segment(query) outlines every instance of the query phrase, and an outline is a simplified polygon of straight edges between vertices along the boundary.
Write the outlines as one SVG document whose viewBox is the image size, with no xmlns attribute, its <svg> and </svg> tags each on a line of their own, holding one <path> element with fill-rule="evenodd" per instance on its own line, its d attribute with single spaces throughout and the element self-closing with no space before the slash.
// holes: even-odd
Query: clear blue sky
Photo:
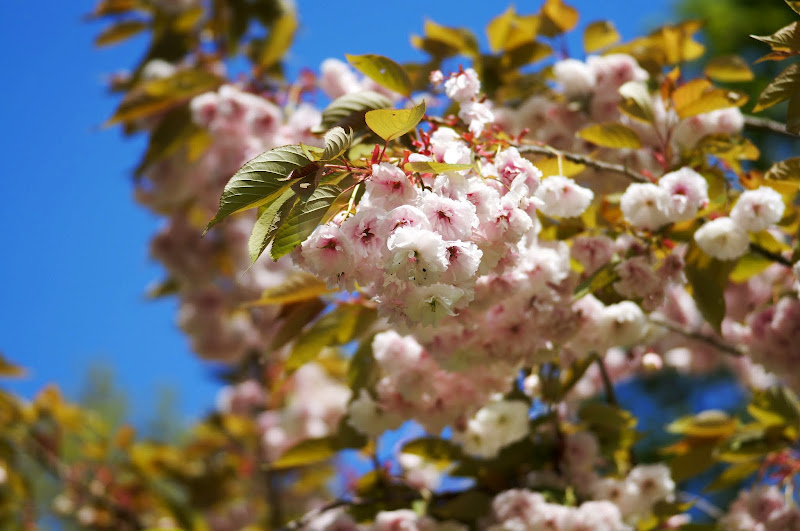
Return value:
<svg viewBox="0 0 800 531">
<path fill-rule="evenodd" d="M 167 385 L 179 392 L 181 413 L 195 418 L 211 407 L 217 386 L 204 366 L 187 350 L 186 341 L 174 324 L 175 301 L 148 302 L 143 295 L 149 283 L 162 277 L 158 266 L 148 259 L 148 242 L 159 222 L 132 201 L 130 174 L 144 148 L 143 138 L 125 139 L 118 130 L 103 130 L 98 126 L 112 113 L 115 102 L 104 90 L 104 75 L 132 66 L 142 50 L 142 41 L 99 50 L 92 48 L 92 39 L 102 26 L 83 22 L 82 16 L 95 6 L 92 0 L 45 0 L 41 2 L 6 0 L 0 3 L 0 67 L 5 76 L 1 92 L 4 122 L 0 135 L 2 149 L 0 266 L 0 352 L 30 370 L 27 379 L 0 384 L 28 396 L 49 382 L 55 382 L 75 398 L 91 362 L 103 361 L 114 367 L 121 387 L 129 394 L 135 419 L 144 419 L 154 406 L 154 395 L 159 386 Z M 315 68 L 328 56 L 343 59 L 345 53 L 379 53 L 401 61 L 423 58 L 409 45 L 409 34 L 421 32 L 425 17 L 447 25 L 468 26 L 482 36 L 485 23 L 506 8 L 506 4 L 447 0 L 353 1 L 338 3 L 298 0 L 301 28 L 289 58 L 290 73 L 304 66 Z M 668 0 L 655 0 L 646 5 L 632 0 L 571 1 L 581 12 L 580 28 L 594 20 L 612 19 L 626 40 L 671 19 Z M 518 12 L 534 13 L 542 2 L 516 2 Z"/>
</svg>

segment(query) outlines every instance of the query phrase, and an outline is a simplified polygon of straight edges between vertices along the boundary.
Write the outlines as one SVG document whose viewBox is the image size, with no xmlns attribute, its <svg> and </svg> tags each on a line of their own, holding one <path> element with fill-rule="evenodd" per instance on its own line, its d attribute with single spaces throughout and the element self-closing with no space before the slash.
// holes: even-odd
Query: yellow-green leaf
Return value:
<svg viewBox="0 0 800 531">
<path fill-rule="evenodd" d="M 371 54 L 359 55 L 348 55 L 346 56 L 349 63 L 356 69 L 380 85 L 404 96 L 408 97 L 411 93 L 411 82 L 407 73 L 404 68 L 392 60 L 384 56 Z"/>
<path fill-rule="evenodd" d="M 632 118 L 647 123 L 652 123 L 654 119 L 652 104 L 652 100 L 645 84 L 638 82 L 632 81 L 624 84 L 619 88 L 619 92 L 622 98 L 619 104 L 620 110 Z"/>
<path fill-rule="evenodd" d="M 469 57 L 477 57 L 479 53 L 479 48 L 476 37 L 467 28 L 453 28 L 440 25 L 430 20 L 426 20 L 424 27 L 424 37 L 412 36 L 411 42 L 414 47 L 424 50 L 437 58 L 443 58 L 459 54 Z"/>
<path fill-rule="evenodd" d="M 140 119 L 164 111 L 197 95 L 217 88 L 222 82 L 221 78 L 212 73 L 201 70 L 181 70 L 169 77 L 145 82 L 137 86 L 128 93 L 106 125 Z"/>
<path fill-rule="evenodd" d="M 795 13 L 800 14 L 800 1 L 794 0 L 785 0 L 787 4 Z"/>
<path fill-rule="evenodd" d="M 269 32 L 259 56 L 259 63 L 261 67 L 268 68 L 278 62 L 284 55 L 289 48 L 292 42 L 298 26 L 296 14 L 291 10 L 286 9 L 280 16 L 270 27 Z"/>
<path fill-rule="evenodd" d="M 725 108 L 734 107 L 740 107 L 745 104 L 748 98 L 746 94 L 740 92 L 716 88 L 712 88 L 705 91 L 696 99 L 681 106 L 676 106 L 676 110 L 680 118 L 683 119 Z"/>
<path fill-rule="evenodd" d="M 726 312 L 725 300 L 723 293 L 728 281 L 728 276 L 735 266 L 737 261 L 731 260 L 721 261 L 706 254 L 692 241 L 687 252 L 685 260 L 686 265 L 685 273 L 692 290 L 692 296 L 698 308 L 705 319 L 717 332 L 721 334 L 721 324 Z"/>
<path fill-rule="evenodd" d="M 324 137 L 325 147 L 322 156 L 322 160 L 334 160 L 346 152 L 349 148 L 352 142 L 353 136 L 352 128 L 347 130 L 337 126 L 326 133 Z"/>
<path fill-rule="evenodd" d="M 540 24 L 540 18 L 536 15 L 529 15 L 521 16 L 517 15 L 512 5 L 505 12 L 491 20 L 487 26 L 486 31 L 490 47 L 495 52 L 506 51 L 534 41 L 537 35 Z"/>
<path fill-rule="evenodd" d="M 282 146 L 265 152 L 246 163 L 230 180 L 226 185 L 221 196 L 219 210 L 205 229 L 209 229 L 231 214 L 244 210 L 258 207 L 280 197 L 291 184 L 287 180 L 293 171 L 306 167 L 310 162 L 300 146 Z"/>
<path fill-rule="evenodd" d="M 414 162 L 409 162 L 404 165 L 404 170 L 422 173 L 440 174 L 449 172 L 467 170 L 471 169 L 475 166 L 471 164 L 451 164 L 432 161 L 418 161 Z"/>
<path fill-rule="evenodd" d="M 761 461 L 755 458 L 754 460 L 730 465 L 727 469 L 703 489 L 706 491 L 714 491 L 739 485 L 758 471 L 761 467 Z"/>
<path fill-rule="evenodd" d="M 566 4 L 561 0 L 546 0 L 542 8 L 542 13 L 545 23 L 541 28 L 541 33 L 546 36 L 553 37 L 559 34 L 572 30 L 577 24 L 579 17 L 578 11 L 574 8 Z"/>
<path fill-rule="evenodd" d="M 722 438 L 732 435 L 735 431 L 738 424 L 737 419 L 720 410 L 706 410 L 696 415 L 682 418 L 675 421 L 668 425 L 666 429 L 670 432 L 696 438 Z"/>
<path fill-rule="evenodd" d="M 765 175 L 765 179 L 770 180 L 794 182 L 800 181 L 800 157 L 794 157 L 776 163 L 772 165 Z"/>
<path fill-rule="evenodd" d="M 365 116 L 366 123 L 370 129 L 387 142 L 400 137 L 412 130 L 420 121 L 424 115 L 426 108 L 424 99 L 420 104 L 410 109 L 380 109 L 367 112 Z"/>
<path fill-rule="evenodd" d="M 271 256 L 275 260 L 290 252 L 308 238 L 320 223 L 333 202 L 342 192 L 339 187 L 332 185 L 320 185 L 307 199 L 296 202 L 284 221 L 277 230 L 270 251 Z"/>
<path fill-rule="evenodd" d="M 109 27 L 99 34 L 95 40 L 94 44 L 99 47 L 110 45 L 123 41 L 141 32 L 148 28 L 148 23 L 138 20 L 128 20 L 120 22 Z"/>
<path fill-rule="evenodd" d="M 584 49 L 586 53 L 591 53 L 616 43 L 621 39 L 620 35 L 611 21 L 597 21 L 588 25 L 584 30 L 583 39 Z"/>
<path fill-rule="evenodd" d="M 758 112 L 768 108 L 776 104 L 791 98 L 800 92 L 800 63 L 795 63 L 785 69 L 773 80 L 767 85 L 760 95 L 752 112 Z"/>
<path fill-rule="evenodd" d="M 289 304 L 304 301 L 328 294 L 333 292 L 327 288 L 326 283 L 311 274 L 302 272 L 297 272 L 292 274 L 283 282 L 280 285 L 264 290 L 259 299 L 246 304 L 247 307 L 267 305 Z"/>
<path fill-rule="evenodd" d="M 752 80 L 755 76 L 746 61 L 739 56 L 735 55 L 728 55 L 712 59 L 704 69 L 705 75 L 717 81 L 724 82 L 743 82 Z"/>
<path fill-rule="evenodd" d="M 324 438 L 308 439 L 303 441 L 290 448 L 286 451 L 275 461 L 269 466 L 273 469 L 278 470 L 314 464 L 324 461 L 332 457 L 337 451 L 336 444 L 332 437 L 322 437 Z"/>
<path fill-rule="evenodd" d="M 285 368 L 287 372 L 291 372 L 316 358 L 324 347 L 342 345 L 354 339 L 357 335 L 367 331 L 376 317 L 376 311 L 357 304 L 341 304 L 330 312 L 324 315 L 306 332 L 302 334 L 296 342 L 286 362 Z"/>
<path fill-rule="evenodd" d="M 0 355 L 0 377 L 10 377 L 14 378 L 24 376 L 26 371 L 22 368 L 12 363 L 5 358 L 1 352 Z"/>
<path fill-rule="evenodd" d="M 269 204 L 259 216 L 252 230 L 248 243 L 248 248 L 251 261 L 251 266 L 258 259 L 272 240 L 281 224 L 286 218 L 289 212 L 296 200 L 294 191 L 291 189 L 286 189 L 280 196 Z"/>
<path fill-rule="evenodd" d="M 594 124 L 588 126 L 575 133 L 580 137 L 599 146 L 620 149 L 624 148 L 637 149 L 641 147 L 641 141 L 637 133 L 632 129 L 620 123 L 606 123 L 602 124 Z"/>
<path fill-rule="evenodd" d="M 795 52 L 800 51 L 800 22 L 794 22 L 782 28 L 772 35 L 762 36 L 751 35 L 751 37 L 762 42 L 769 44 L 773 50 L 781 52 Z"/>
</svg>

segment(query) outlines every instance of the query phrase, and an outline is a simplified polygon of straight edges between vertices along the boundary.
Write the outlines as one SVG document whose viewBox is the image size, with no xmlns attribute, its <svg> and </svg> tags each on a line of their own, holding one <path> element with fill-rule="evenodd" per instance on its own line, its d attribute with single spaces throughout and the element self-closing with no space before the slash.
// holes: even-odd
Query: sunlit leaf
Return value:
<svg viewBox="0 0 800 531">
<path fill-rule="evenodd" d="M 548 37 L 552 37 L 572 30 L 577 24 L 579 17 L 578 11 L 574 8 L 566 4 L 561 0 L 546 0 L 542 8 L 543 21 L 539 32 Z"/>
<path fill-rule="evenodd" d="M 626 148 L 633 149 L 638 149 L 642 145 L 638 135 L 634 130 L 620 123 L 605 123 L 589 125 L 585 127 L 576 133 L 577 136 L 595 144 L 599 146 L 618 149 Z"/>
<path fill-rule="evenodd" d="M 647 123 L 652 123 L 654 119 L 652 104 L 652 100 L 645 84 L 638 82 L 631 81 L 624 84 L 619 88 L 619 93 L 622 98 L 619 104 L 620 110 L 632 118 Z"/>
<path fill-rule="evenodd" d="M 264 290 L 259 299 L 246 304 L 247 307 L 267 305 L 290 304 L 309 300 L 324 295 L 332 293 L 332 291 L 327 288 L 326 283 L 311 274 L 302 272 L 296 272 L 289 275 L 284 282 L 277 286 Z"/>
<path fill-rule="evenodd" d="M 14 364 L 7 360 L 0 351 L 0 377 L 7 378 L 12 378 L 21 377 L 25 375 L 26 371 L 22 368 Z"/>
<path fill-rule="evenodd" d="M 737 419 L 730 416 L 723 411 L 717 410 L 707 410 L 695 415 L 678 419 L 667 426 L 667 431 L 691 437 L 700 438 L 722 438 L 732 435 L 735 431 L 738 424 Z"/>
<path fill-rule="evenodd" d="M 324 347 L 342 345 L 353 340 L 357 335 L 366 331 L 376 317 L 376 312 L 357 304 L 341 304 L 330 312 L 324 315 L 306 332 L 299 337 L 286 362 L 285 369 L 290 372 L 297 369 L 316 358 Z"/>
<path fill-rule="evenodd" d="M 456 171 L 460 171 L 472 169 L 475 166 L 471 164 L 451 164 L 432 161 L 418 161 L 414 162 L 409 162 L 404 165 L 404 170 L 422 173 L 438 174 Z"/>
<path fill-rule="evenodd" d="M 271 469 L 278 470 L 301 466 L 311 465 L 329 459 L 338 451 L 332 437 L 322 437 L 324 438 L 307 439 L 286 450 L 278 459 L 270 464 Z"/>
<path fill-rule="evenodd" d="M 773 80 L 767 85 L 761 93 L 755 106 L 752 112 L 759 112 L 781 102 L 794 97 L 800 93 L 800 63 L 794 63 L 785 69 Z"/>
<path fill-rule="evenodd" d="M 404 135 L 415 128 L 425 114 L 426 106 L 424 100 L 420 104 L 410 109 L 382 109 L 370 111 L 366 113 L 365 118 L 366 122 L 370 129 L 387 142 L 400 137 Z"/>
<path fill-rule="evenodd" d="M 272 258 L 276 260 L 290 252 L 308 238 L 321 221 L 335 199 L 341 194 L 342 190 L 334 185 L 320 185 L 307 199 L 298 201 L 292 208 L 285 220 L 278 229 L 275 235 L 270 252 Z"/>
<path fill-rule="evenodd" d="M 786 425 L 800 427 L 800 404 L 796 395 L 789 389 L 783 386 L 773 386 L 766 389 L 754 391 L 751 401 L 747 408 L 748 413 L 764 425 Z"/>
<path fill-rule="evenodd" d="M 231 214 L 244 210 L 258 207 L 280 197 L 291 184 L 286 181 L 292 172 L 306 167 L 310 162 L 300 146 L 282 146 L 262 153 L 245 164 L 234 175 L 226 185 L 221 196 L 219 210 L 212 220 L 207 224 L 206 231 Z"/>
<path fill-rule="evenodd" d="M 285 219 L 294 204 L 295 194 L 293 190 L 287 189 L 276 199 L 267 206 L 259 216 L 252 230 L 248 243 L 248 248 L 252 265 L 259 258 L 274 237 L 277 230 Z"/>
<path fill-rule="evenodd" d="M 443 58 L 459 54 L 469 57 L 476 57 L 479 53 L 479 48 L 477 40 L 470 30 L 463 28 L 453 28 L 440 25 L 430 20 L 426 20 L 424 27 L 424 37 L 412 36 L 411 42 L 414 47 L 424 50 L 436 58 Z"/>
<path fill-rule="evenodd" d="M 285 54 L 291 45 L 298 26 L 296 14 L 291 9 L 286 9 L 280 16 L 271 26 L 268 35 L 260 52 L 258 60 L 260 66 L 267 68 L 278 62 Z"/>
<path fill-rule="evenodd" d="M 762 463 L 756 459 L 751 461 L 730 465 L 727 469 L 703 489 L 706 491 L 714 491 L 737 486 L 741 484 L 760 469 Z"/>
<path fill-rule="evenodd" d="M 371 54 L 363 55 L 346 55 L 348 62 L 356 69 L 380 85 L 404 96 L 408 97 L 411 93 L 411 82 L 409 77 L 404 68 L 392 60 L 383 56 Z"/>
<path fill-rule="evenodd" d="M 685 273 L 692 290 L 692 296 L 705 320 L 719 333 L 721 332 L 721 325 L 726 310 L 724 297 L 723 293 L 728 281 L 728 276 L 737 263 L 733 260 L 719 260 L 706 254 L 692 240 L 685 258 Z"/>
<path fill-rule="evenodd" d="M 761 36 L 751 35 L 751 37 L 762 42 L 769 44 L 772 49 L 778 51 L 800 51 L 800 22 L 793 22 L 771 35 L 765 36 Z"/>
<path fill-rule="evenodd" d="M 322 160 L 333 160 L 338 158 L 348 150 L 352 142 L 353 136 L 352 128 L 346 131 L 341 127 L 335 127 L 327 132 L 324 137 L 325 147 L 322 156 Z"/>
<path fill-rule="evenodd" d="M 148 28 L 148 23 L 140 20 L 125 20 L 117 23 L 107 28 L 96 37 L 94 45 L 99 46 L 105 46 L 117 43 L 125 40 L 143 31 Z"/>
<path fill-rule="evenodd" d="M 609 21 L 597 21 L 590 24 L 585 28 L 583 36 L 584 49 L 586 53 L 591 53 L 611 45 L 619 41 L 621 37 L 613 23 Z"/>
<path fill-rule="evenodd" d="M 715 58 L 708 62 L 704 70 L 705 75 L 715 80 L 723 82 L 743 82 L 752 80 L 755 76 L 746 61 L 739 56 L 735 55 L 730 55 Z"/>
</svg>

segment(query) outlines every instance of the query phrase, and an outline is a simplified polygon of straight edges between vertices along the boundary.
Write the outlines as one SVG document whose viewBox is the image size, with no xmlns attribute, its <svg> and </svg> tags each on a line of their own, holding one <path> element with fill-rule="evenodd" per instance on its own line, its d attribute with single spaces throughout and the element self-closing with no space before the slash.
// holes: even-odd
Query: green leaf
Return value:
<svg viewBox="0 0 800 531">
<path fill-rule="evenodd" d="M 338 451 L 333 437 L 325 437 L 321 438 L 308 439 L 301 442 L 285 451 L 278 459 L 270 464 L 271 469 L 278 470 L 314 464 L 329 459 Z"/>
<path fill-rule="evenodd" d="M 349 361 L 347 377 L 348 381 L 348 385 L 352 391 L 354 396 L 358 396 L 360 389 L 373 387 L 380 377 L 380 371 L 373 355 L 372 344 L 375 333 L 362 340 L 359 347 Z"/>
<path fill-rule="evenodd" d="M 621 36 L 611 21 L 597 21 L 590 24 L 585 28 L 583 36 L 584 49 L 586 53 L 591 53 L 616 43 L 620 40 Z"/>
<path fill-rule="evenodd" d="M 251 266 L 258 259 L 274 237 L 277 230 L 294 204 L 295 194 L 293 190 L 287 189 L 275 200 L 266 207 L 257 220 L 252 230 L 248 243 L 248 248 L 251 261 Z"/>
<path fill-rule="evenodd" d="M 711 467 L 714 463 L 714 451 L 716 447 L 716 442 L 710 441 L 696 444 L 691 446 L 688 452 L 675 456 L 669 463 L 671 475 L 674 481 L 683 481 L 694 477 Z"/>
<path fill-rule="evenodd" d="M 411 95 L 411 81 L 407 73 L 404 68 L 392 60 L 384 56 L 371 54 L 359 55 L 350 55 L 346 55 L 348 61 L 354 68 L 382 86 L 407 97 Z"/>
<path fill-rule="evenodd" d="M 342 191 L 339 187 L 332 185 L 320 185 L 311 196 L 294 204 L 285 221 L 278 229 L 274 238 L 270 253 L 274 261 L 290 252 L 307 238 L 321 222 L 333 202 Z"/>
<path fill-rule="evenodd" d="M 772 49 L 778 51 L 800 51 L 800 22 L 794 22 L 782 28 L 772 35 L 762 36 L 751 35 L 751 37 L 762 42 L 769 44 Z"/>
<path fill-rule="evenodd" d="M 485 493 L 478 490 L 469 490 L 453 495 L 449 494 L 443 495 L 432 502 L 429 506 L 429 510 L 430 514 L 441 520 L 454 520 L 464 522 L 474 522 L 478 519 L 483 517 L 491 511 L 491 497 Z"/>
<path fill-rule="evenodd" d="M 765 179 L 770 180 L 794 182 L 800 182 L 800 157 L 794 157 L 779 162 L 772 165 L 765 175 Z"/>
<path fill-rule="evenodd" d="M 552 48 L 548 45 L 538 41 L 530 41 L 515 47 L 506 51 L 502 58 L 504 66 L 512 70 L 529 64 L 538 61 L 547 57 L 553 53 Z"/>
<path fill-rule="evenodd" d="M 536 15 L 521 16 L 516 14 L 515 10 L 512 5 L 505 12 L 491 20 L 486 28 L 490 48 L 495 52 L 508 51 L 534 41 L 538 33 L 541 21 L 540 17 Z"/>
<path fill-rule="evenodd" d="M 692 241 L 687 252 L 685 260 L 686 265 L 685 270 L 688 282 L 692 289 L 692 296 L 698 308 L 705 319 L 714 329 L 717 333 L 721 333 L 721 324 L 726 312 L 724 291 L 728 281 L 728 276 L 737 263 L 733 260 L 723 261 L 707 255 Z"/>
<path fill-rule="evenodd" d="M 546 0 L 542 10 L 543 17 L 545 22 L 540 30 L 542 34 L 548 37 L 552 37 L 572 30 L 577 24 L 579 17 L 578 11 L 574 8 L 566 4 L 561 0 Z"/>
<path fill-rule="evenodd" d="M 782 386 L 773 386 L 767 389 L 754 391 L 751 401 L 747 408 L 748 412 L 761 423 L 768 426 L 773 425 L 784 425 L 800 427 L 800 404 L 796 395 L 789 388 Z"/>
<path fill-rule="evenodd" d="M 704 74 L 710 78 L 722 82 L 744 82 L 754 80 L 754 75 L 746 61 L 739 56 L 735 55 L 728 55 L 715 58 L 710 61 L 704 69 Z"/>
<path fill-rule="evenodd" d="M 573 296 L 573 300 L 577 300 L 591 293 L 594 293 L 606 287 L 619 280 L 619 276 L 615 269 L 620 261 L 613 261 L 604 265 L 591 274 L 588 278 L 584 279 L 575 289 Z"/>
<path fill-rule="evenodd" d="M 740 485 L 759 470 L 761 466 L 761 462 L 757 459 L 752 461 L 739 463 L 730 465 L 727 469 L 703 489 L 709 491 L 719 490 Z"/>
<path fill-rule="evenodd" d="M 136 20 L 127 20 L 115 24 L 102 31 L 97 37 L 94 42 L 95 46 L 101 47 L 117 43 L 125 40 L 143 31 L 148 28 L 148 24 L 144 21 Z"/>
<path fill-rule="evenodd" d="M 432 161 L 419 161 L 415 162 L 409 162 L 404 165 L 404 170 L 422 173 L 438 174 L 472 169 L 475 165 L 471 164 L 451 164 Z"/>
<path fill-rule="evenodd" d="M 362 91 L 343 95 L 331 102 L 322 114 L 320 127 L 313 132 L 322 133 L 335 126 L 350 127 L 357 130 L 365 126 L 364 116 L 366 112 L 375 109 L 392 108 L 392 101 L 386 96 L 374 91 Z"/>
<path fill-rule="evenodd" d="M 752 112 L 759 112 L 785 100 L 795 98 L 800 92 L 800 63 L 794 63 L 785 69 L 773 80 L 767 85 L 761 93 L 755 106 Z"/>
<path fill-rule="evenodd" d="M 617 430 L 629 429 L 635 427 L 637 423 L 636 418 L 629 412 L 619 407 L 599 402 L 586 402 L 580 408 L 578 415 L 581 421 L 594 426 L 601 426 Z"/>
<path fill-rule="evenodd" d="M 365 331 L 375 317 L 375 312 L 357 304 L 342 304 L 323 316 L 305 333 L 299 337 L 286 362 L 286 372 L 292 372 L 317 357 L 322 349 L 329 346 L 343 345 L 354 339 L 357 334 Z"/>
<path fill-rule="evenodd" d="M 208 146 L 211 140 L 209 132 L 193 123 L 190 110 L 188 105 L 183 105 L 168 112 L 159 120 L 158 124 L 150 135 L 147 149 L 142 161 L 136 170 L 136 175 L 140 176 L 150 165 L 176 153 L 183 147 L 187 148 L 187 158 L 191 161 L 196 160 Z"/>
<path fill-rule="evenodd" d="M 722 447 L 718 448 L 716 456 L 720 460 L 732 463 L 742 463 L 761 459 L 768 454 L 786 448 L 788 442 L 782 435 L 782 429 L 778 427 L 769 427 L 764 429 L 755 429 L 738 433 L 727 441 Z"/>
<path fill-rule="evenodd" d="M 258 60 L 261 67 L 267 68 L 277 63 L 284 55 L 291 45 L 298 26 L 296 14 L 291 9 L 286 9 L 274 23 L 270 26 L 269 33 L 260 52 Z"/>
<path fill-rule="evenodd" d="M 622 98 L 619 104 L 620 110 L 632 118 L 647 123 L 653 123 L 654 117 L 652 105 L 652 100 L 646 86 L 639 82 L 631 81 L 624 84 L 619 88 L 619 92 Z"/>
<path fill-rule="evenodd" d="M 332 293 L 332 291 L 327 288 L 326 283 L 311 274 L 303 272 L 296 272 L 289 275 L 285 281 L 279 285 L 263 291 L 260 298 L 245 305 L 247 307 L 286 304 L 301 302 L 316 298 L 320 296 Z"/>
<path fill-rule="evenodd" d="M 605 123 L 589 125 L 577 132 L 576 135 L 599 146 L 618 149 L 626 148 L 633 149 L 638 149 L 642 145 L 638 135 L 634 130 L 620 123 Z"/>
<path fill-rule="evenodd" d="M 414 47 L 424 50 L 437 59 L 441 59 L 454 55 L 460 54 L 473 58 L 479 56 L 479 48 L 477 40 L 470 30 L 463 28 L 453 28 L 440 25 L 430 20 L 426 20 L 424 27 L 424 37 L 412 36 L 411 41 Z"/>
<path fill-rule="evenodd" d="M 463 460 L 465 457 L 460 447 L 452 441 L 435 437 L 429 436 L 412 440 L 403 445 L 401 453 L 413 454 L 421 457 L 428 461 L 446 466 L 451 463 Z"/>
<path fill-rule="evenodd" d="M 681 434 L 688 437 L 697 438 L 708 438 L 717 439 L 726 437 L 732 435 L 736 430 L 738 423 L 737 419 L 733 418 L 723 411 L 717 410 L 706 410 L 694 415 L 685 417 L 675 420 L 666 427 L 666 430 L 671 433 Z"/>
<path fill-rule="evenodd" d="M 304 302 L 292 304 L 284 307 L 280 316 L 283 324 L 274 336 L 270 347 L 273 351 L 279 349 L 297 337 L 300 331 L 304 328 L 311 322 L 326 308 L 326 304 L 319 298 L 315 298 Z"/>
<path fill-rule="evenodd" d="M 420 104 L 410 109 L 382 109 L 370 111 L 366 113 L 365 118 L 366 122 L 370 129 L 387 142 L 400 137 L 412 130 L 420 122 L 424 115 L 426 108 L 424 99 Z"/>
<path fill-rule="evenodd" d="M 325 147 L 322 156 L 322 160 L 332 160 L 336 159 L 348 150 L 353 140 L 353 130 L 349 128 L 346 132 L 342 127 L 337 126 L 327 132 L 324 137 Z"/>
<path fill-rule="evenodd" d="M 131 121 L 154 115 L 186 101 L 195 96 L 215 89 L 222 84 L 222 79 L 212 73 L 201 70 L 180 70 L 171 76 L 144 82 L 138 85 L 128 93 L 106 125 Z"/>
<path fill-rule="evenodd" d="M 14 364 L 7 360 L 0 351 L 0 377 L 7 378 L 15 378 L 24 376 L 27 373 L 24 369 Z"/>
<path fill-rule="evenodd" d="M 219 211 L 206 227 L 206 231 L 230 215 L 240 211 L 258 207 L 276 199 L 282 195 L 291 184 L 286 182 L 292 172 L 304 168 L 311 162 L 305 155 L 301 147 L 293 145 L 275 148 L 259 155 L 242 166 L 225 186 L 220 201 Z"/>
</svg>

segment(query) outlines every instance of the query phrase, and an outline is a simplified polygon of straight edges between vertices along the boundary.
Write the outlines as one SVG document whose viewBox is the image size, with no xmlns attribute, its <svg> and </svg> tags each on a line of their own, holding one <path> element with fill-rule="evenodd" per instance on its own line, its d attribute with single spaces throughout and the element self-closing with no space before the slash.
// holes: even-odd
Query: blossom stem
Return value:
<svg viewBox="0 0 800 531">
<path fill-rule="evenodd" d="M 783 123 L 765 118 L 760 118 L 752 116 L 744 116 L 744 123 L 747 128 L 761 130 L 783 135 L 797 139 L 798 135 L 788 131 Z"/>
<path fill-rule="evenodd" d="M 609 405 L 618 406 L 619 404 L 614 389 L 613 383 L 610 378 L 602 357 L 596 354 L 595 355 L 595 362 L 599 369 L 602 378 L 606 396 L 606 400 Z"/>
<path fill-rule="evenodd" d="M 691 339 L 698 340 L 714 347 L 723 352 L 739 357 L 743 356 L 744 352 L 712 335 L 705 334 L 674 323 L 658 319 L 650 318 L 651 323 L 662 327 Z"/>
<path fill-rule="evenodd" d="M 652 182 L 646 176 L 627 167 L 622 165 L 603 162 L 579 154 L 561 151 L 555 151 L 542 146 L 526 144 L 517 148 L 520 153 L 530 153 L 542 155 L 552 158 L 562 158 L 572 162 L 591 167 L 598 170 L 609 171 L 622 174 L 632 181 L 637 182 Z"/>
</svg>

